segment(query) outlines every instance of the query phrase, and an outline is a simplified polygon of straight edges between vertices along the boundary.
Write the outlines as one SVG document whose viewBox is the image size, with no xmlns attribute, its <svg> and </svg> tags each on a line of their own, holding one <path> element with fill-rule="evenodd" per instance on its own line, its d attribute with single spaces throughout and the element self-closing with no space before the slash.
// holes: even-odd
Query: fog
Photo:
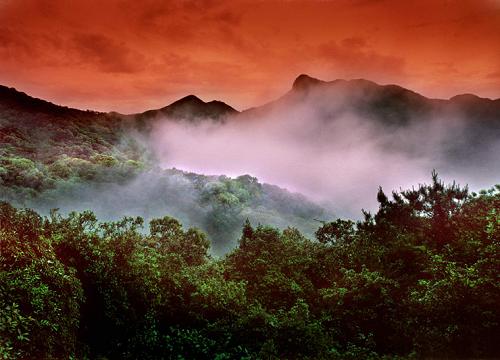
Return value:
<svg viewBox="0 0 500 360">
<path fill-rule="evenodd" d="M 462 185 L 469 184 L 474 189 L 492 186 L 500 179 L 498 168 L 494 154 L 498 154 L 498 142 L 488 148 L 494 155 L 482 152 L 479 165 L 478 158 L 456 159 L 451 155 L 458 147 L 460 154 L 472 153 L 466 149 L 468 143 L 461 143 L 468 133 L 461 114 L 442 115 L 423 118 L 415 117 L 401 126 L 387 126 L 372 118 L 347 111 L 335 111 L 341 106 L 336 104 L 318 104 L 316 96 L 315 101 L 305 101 L 294 103 L 282 101 L 261 111 L 252 111 L 226 119 L 224 123 L 210 121 L 199 123 L 163 119 L 158 122 L 152 133 L 153 148 L 164 168 L 174 167 L 203 174 L 223 174 L 234 176 L 249 173 L 262 181 L 278 185 L 301 193 L 332 210 L 337 216 L 360 218 L 362 208 L 370 210 L 376 210 L 376 195 L 379 185 L 388 192 L 430 181 L 433 168 L 446 181 L 455 180 Z"/>
<path fill-rule="evenodd" d="M 390 93 L 381 104 L 368 96 L 366 84 L 356 84 L 355 91 L 346 91 L 347 82 L 326 89 L 320 86 L 314 91 L 292 91 L 273 103 L 216 120 L 192 117 L 197 109 L 189 106 L 187 116 L 138 119 L 126 118 L 127 126 L 112 151 L 140 156 L 141 169 L 130 167 L 123 159 L 114 166 L 99 165 L 86 160 L 70 161 L 68 170 L 72 175 L 66 178 L 58 178 L 41 192 L 0 185 L 0 198 L 16 205 L 30 207 L 44 214 L 55 208 L 66 214 L 72 211 L 93 210 L 100 220 L 117 220 L 124 216 L 142 216 L 146 222 L 154 218 L 171 216 L 180 220 L 185 227 L 197 227 L 208 233 L 214 254 L 223 254 L 236 245 L 244 222 L 247 218 L 255 225 L 264 224 L 280 228 L 295 227 L 311 239 L 322 221 L 330 221 L 337 217 L 356 219 L 362 218 L 362 210 L 377 211 L 376 195 L 380 185 L 388 193 L 430 182 L 433 169 L 446 182 L 454 181 L 473 190 L 488 188 L 500 181 L 498 123 L 496 105 L 482 103 L 472 112 L 419 97 L 406 94 L 402 101 L 399 93 Z M 26 173 L 20 168 L 19 176 L 38 181 L 41 172 Z M 476 110 L 481 110 L 485 105 L 487 110 L 473 118 Z M 246 174 L 251 176 L 230 180 Z"/>
<path fill-rule="evenodd" d="M 257 183 L 249 177 L 232 180 L 224 176 L 206 176 L 186 173 L 175 169 L 166 169 L 152 168 L 124 181 L 114 181 L 113 169 L 108 169 L 109 173 L 101 172 L 97 180 L 59 182 L 57 186 L 40 193 L 35 197 L 21 197 L 19 193 L 0 187 L 2 200 L 7 200 L 16 206 L 33 208 L 43 215 L 48 215 L 52 209 L 57 209 L 60 214 L 66 215 L 74 211 L 79 212 L 91 210 L 100 221 L 115 221 L 127 216 L 133 217 L 140 216 L 145 220 L 144 232 L 148 230 L 147 224 L 153 219 L 169 216 L 179 220 L 185 228 L 194 227 L 201 229 L 207 234 L 211 242 L 211 250 L 214 255 L 222 255 L 236 246 L 244 223 L 247 218 L 254 225 L 269 225 L 283 229 L 292 226 L 298 229 L 306 236 L 313 238 L 319 224 L 315 219 L 331 220 L 334 216 L 299 194 L 295 194 L 273 185 Z M 250 190 L 255 187 L 255 195 L 237 198 L 238 193 Z M 224 192 L 233 201 L 229 204 L 223 201 L 217 196 Z"/>
</svg>

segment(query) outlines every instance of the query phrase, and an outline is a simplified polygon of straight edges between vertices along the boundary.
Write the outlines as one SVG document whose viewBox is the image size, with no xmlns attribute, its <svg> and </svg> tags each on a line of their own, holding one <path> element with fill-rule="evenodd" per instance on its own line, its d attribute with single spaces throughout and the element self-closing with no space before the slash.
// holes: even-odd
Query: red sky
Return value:
<svg viewBox="0 0 500 360">
<path fill-rule="evenodd" d="M 205 100 L 220 99 L 239 109 L 261 104 L 286 93 L 297 74 L 304 73 L 326 80 L 341 78 L 366 78 L 381 83 L 396 83 L 431 97 L 447 98 L 460 93 L 474 93 L 483 97 L 500 98 L 500 0 L 446 1 L 433 0 L 405 1 L 362 0 L 302 1 L 223 1 L 81 0 L 0 0 L 0 83 L 57 103 L 80 108 L 130 113 L 163 106 L 187 94 L 196 94 Z"/>
</svg>

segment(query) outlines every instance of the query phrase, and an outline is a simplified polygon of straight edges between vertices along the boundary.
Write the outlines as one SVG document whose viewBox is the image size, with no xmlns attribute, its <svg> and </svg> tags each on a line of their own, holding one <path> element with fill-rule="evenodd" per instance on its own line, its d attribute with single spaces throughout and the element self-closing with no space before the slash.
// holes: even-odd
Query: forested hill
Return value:
<svg viewBox="0 0 500 360">
<path fill-rule="evenodd" d="M 292 225 L 311 236 L 318 224 L 314 219 L 325 220 L 334 215 L 300 196 L 276 187 L 261 184 L 250 176 L 232 179 L 222 176 L 211 177 L 174 170 L 160 170 L 157 155 L 150 146 L 157 125 L 167 122 L 195 125 L 205 121 L 216 123 L 220 127 L 235 124 L 294 120 L 300 146 L 319 145 L 323 154 L 335 155 L 337 148 L 339 125 L 334 125 L 346 114 L 362 117 L 363 124 L 350 132 L 364 131 L 366 127 L 376 129 L 368 141 L 379 137 L 378 146 L 384 151 L 411 159 L 424 156 L 440 157 L 439 166 L 479 172 L 489 177 L 495 177 L 496 152 L 500 135 L 500 100 L 483 99 L 472 95 L 461 95 L 448 100 L 433 100 L 395 85 L 379 85 L 366 80 L 338 80 L 327 82 L 301 75 L 295 81 L 290 91 L 277 101 L 241 113 L 221 101 L 204 102 L 192 94 L 160 109 L 129 115 L 77 110 L 33 98 L 12 88 L 0 87 L 0 198 L 21 205 L 33 206 L 44 213 L 51 207 L 72 210 L 94 209 L 100 217 L 109 220 L 125 215 L 142 215 L 147 219 L 167 213 L 176 217 L 188 226 L 197 226 L 208 232 L 215 249 L 227 249 L 228 244 L 234 245 L 234 235 L 246 218 L 282 228 Z M 436 134 L 449 134 L 440 139 L 439 152 L 429 140 L 435 138 Z M 276 135 L 276 144 L 280 144 L 280 134 L 271 127 L 267 134 Z M 420 125 L 438 123 L 421 129 Z M 334 166 L 329 176 L 334 175 L 337 170 Z M 425 170 L 430 172 L 435 165 Z M 233 149 L 249 151 L 253 149 Z"/>
<path fill-rule="evenodd" d="M 158 110 L 150 110 L 140 114 L 124 115 L 113 112 L 107 113 L 92 111 L 84 111 L 54 104 L 28 95 L 11 88 L 0 86 L 0 156 L 18 155 L 47 164 L 52 164 L 65 155 L 84 160 L 90 160 L 97 155 L 113 156 L 119 161 L 140 161 L 146 148 L 140 149 L 136 139 L 130 136 L 131 131 L 136 131 L 146 136 L 155 120 L 178 119 L 200 120 L 207 119 L 217 120 L 238 112 L 233 108 L 219 101 L 204 102 L 195 96 L 188 96 Z"/>
<path fill-rule="evenodd" d="M 69 157 L 88 160 L 97 154 L 108 155 L 115 154 L 124 158 L 133 154 L 122 154 L 117 147 L 123 135 L 122 126 L 123 120 L 119 115 L 88 111 L 84 111 L 56 105 L 49 102 L 31 97 L 14 89 L 0 86 L 0 155 L 4 157 L 12 157 L 19 156 L 48 165 L 52 164 L 65 155 Z"/>
<path fill-rule="evenodd" d="M 0 198 L 21 206 L 31 206 L 45 213 L 52 208 L 59 208 L 64 211 L 92 209 L 103 219 L 118 219 L 125 215 L 140 215 L 148 219 L 169 214 L 178 218 L 187 226 L 196 226 L 206 231 L 213 243 L 212 250 L 219 254 L 235 246 L 236 236 L 246 217 L 257 223 L 266 223 L 284 228 L 290 225 L 296 226 L 306 233 L 312 235 L 318 224 L 312 219 L 327 217 L 323 209 L 301 196 L 273 186 L 259 183 L 255 178 L 244 176 L 234 179 L 223 176 L 207 176 L 184 172 L 176 169 L 163 170 L 158 167 L 156 159 L 148 144 L 152 121 L 163 119 L 147 117 L 124 116 L 114 113 L 104 113 L 66 108 L 41 100 L 32 98 L 13 89 L 1 87 L 0 94 Z M 191 98 L 183 102 L 173 104 L 161 112 L 179 115 L 194 110 L 189 105 Z M 214 109 L 229 108 L 217 103 L 205 103 L 196 101 L 198 114 L 204 116 Z"/>
</svg>

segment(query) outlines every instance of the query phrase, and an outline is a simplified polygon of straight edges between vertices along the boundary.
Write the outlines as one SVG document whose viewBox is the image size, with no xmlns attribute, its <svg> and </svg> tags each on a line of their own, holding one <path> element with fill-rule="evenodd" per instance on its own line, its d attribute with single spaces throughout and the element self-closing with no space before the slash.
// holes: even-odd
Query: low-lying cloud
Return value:
<svg viewBox="0 0 500 360">
<path fill-rule="evenodd" d="M 360 216 L 361 208 L 375 210 L 377 189 L 380 185 L 388 192 L 430 181 L 430 173 L 435 168 L 442 178 L 477 187 L 491 186 L 497 181 L 500 171 L 491 169 L 495 161 L 482 155 L 484 175 L 474 167 L 474 159 L 468 164 L 449 158 L 456 147 L 469 146 L 461 143 L 467 129 L 460 117 L 443 115 L 430 118 L 414 118 L 404 125 L 396 126 L 384 125 L 374 119 L 351 112 L 334 112 L 330 104 L 318 104 L 305 101 L 297 104 L 282 102 L 266 111 L 256 111 L 230 118 L 225 123 L 205 122 L 196 124 L 184 121 L 160 120 L 153 132 L 153 147 L 164 168 L 173 167 L 205 174 L 223 174 L 234 176 L 248 173 L 263 181 L 285 187 L 290 190 L 299 192 L 318 202 L 325 204 L 341 216 Z"/>
</svg>

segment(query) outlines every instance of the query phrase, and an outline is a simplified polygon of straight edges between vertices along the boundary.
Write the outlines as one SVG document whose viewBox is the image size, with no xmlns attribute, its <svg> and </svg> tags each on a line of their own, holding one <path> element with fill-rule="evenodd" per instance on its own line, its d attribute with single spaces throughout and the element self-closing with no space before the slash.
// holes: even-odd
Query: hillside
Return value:
<svg viewBox="0 0 500 360">
<path fill-rule="evenodd" d="M 247 217 L 256 223 L 267 223 L 284 228 L 292 224 L 311 235 L 317 227 L 316 217 L 322 218 L 325 210 L 300 196 L 277 187 L 259 183 L 257 179 L 243 176 L 233 179 L 223 176 L 206 176 L 175 170 L 163 170 L 158 167 L 155 155 L 146 143 L 154 122 L 163 120 L 157 116 L 134 117 L 111 113 L 103 113 L 65 108 L 4 87 L 0 90 L 0 200 L 7 200 L 17 205 L 34 207 L 46 214 L 52 207 L 67 211 L 92 209 L 103 219 L 115 220 L 125 215 L 143 215 L 146 220 L 167 214 L 181 219 L 185 225 L 199 227 L 208 233 L 213 243 L 212 250 L 219 254 L 234 246 L 235 235 Z M 230 108 L 218 102 L 205 103 L 189 96 L 162 109 L 160 113 L 171 115 L 187 114 L 193 119 L 215 118 Z M 191 107 L 193 100 L 197 107 Z"/>
<path fill-rule="evenodd" d="M 325 220 L 333 216 L 332 211 L 327 211 L 298 195 L 244 177 L 204 176 L 178 170 L 160 170 L 165 151 L 176 167 L 175 156 L 171 143 L 185 140 L 182 150 L 210 163 L 222 163 L 218 157 L 238 153 L 244 158 L 256 153 L 252 146 L 259 146 L 260 137 L 252 139 L 253 129 L 279 150 L 282 135 L 273 130 L 288 123 L 293 147 L 310 155 L 302 165 L 293 161 L 293 166 L 313 166 L 316 157 L 349 158 L 351 153 L 368 141 L 374 143 L 371 154 L 380 154 L 382 163 L 395 155 L 411 161 L 431 158 L 423 168 L 427 174 L 434 168 L 442 170 L 480 172 L 492 178 L 496 177 L 496 156 L 500 134 L 500 100 L 483 99 L 472 95 L 460 95 L 447 100 L 430 99 L 396 85 L 380 85 L 367 80 L 337 80 L 328 82 L 301 75 L 294 82 L 290 91 L 276 101 L 240 113 L 221 101 L 204 102 L 192 94 L 160 109 L 129 115 L 77 110 L 53 104 L 5 87 L 0 87 L 0 198 L 21 205 L 30 205 L 46 213 L 51 207 L 67 210 L 93 209 L 104 220 L 116 219 L 125 214 L 143 216 L 147 219 L 167 213 L 180 219 L 187 225 L 199 227 L 208 232 L 217 252 L 234 243 L 235 234 L 246 218 L 256 223 L 265 223 L 283 228 L 292 224 L 311 237 L 318 224 L 314 219 Z M 362 194 L 344 192 L 331 194 L 327 201 L 337 209 L 350 209 L 352 213 L 360 211 Z M 310 194 L 330 174 L 345 171 L 342 162 L 315 174 L 312 168 L 308 174 L 314 187 L 304 189 Z M 193 148 L 189 137 L 199 132 L 197 125 L 209 121 L 217 126 L 209 133 L 200 132 Z M 285 162 L 272 165 L 274 172 L 287 173 L 292 169 Z M 218 144 L 216 153 L 204 148 L 205 140 Z M 227 129 L 227 136 L 219 139 L 209 137 Z M 264 152 L 258 162 L 264 162 L 274 157 Z M 238 140 L 240 134 L 251 136 L 246 140 Z M 375 186 L 380 185 L 382 180 L 374 176 Z M 297 167 L 297 177 L 306 175 Z M 294 181 L 293 174 L 283 182 Z M 180 123 L 180 128 L 165 126 Z M 344 134 L 347 124 L 353 129 Z"/>
</svg>

